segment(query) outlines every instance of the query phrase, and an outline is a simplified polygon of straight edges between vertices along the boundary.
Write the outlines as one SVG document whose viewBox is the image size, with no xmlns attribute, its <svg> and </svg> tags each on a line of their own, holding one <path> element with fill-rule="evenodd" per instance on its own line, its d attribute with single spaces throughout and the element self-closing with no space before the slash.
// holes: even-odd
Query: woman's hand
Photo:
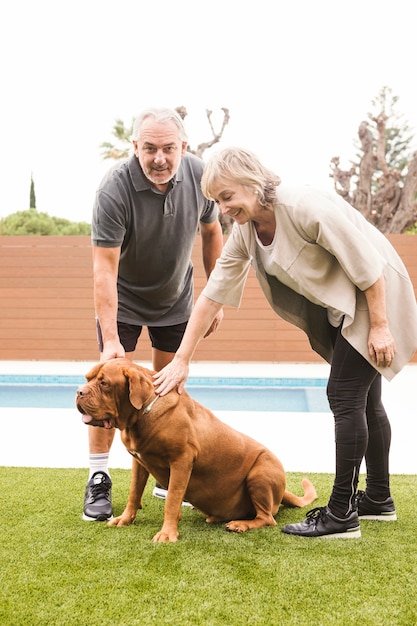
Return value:
<svg viewBox="0 0 417 626">
<path fill-rule="evenodd" d="M 179 348 L 172 361 L 160 371 L 153 375 L 154 380 L 155 392 L 161 396 L 165 395 L 170 391 L 176 387 L 179 394 L 183 391 L 185 383 L 188 377 L 189 367 L 192 358 L 198 343 L 209 331 L 213 324 L 217 325 L 222 316 L 222 304 L 216 302 L 201 294 L 197 300 L 189 320 Z"/>
<path fill-rule="evenodd" d="M 388 367 L 392 364 L 396 351 L 395 343 L 388 326 L 381 326 L 383 327 L 371 328 L 370 330 L 368 340 L 368 347 L 370 356 L 373 362 L 379 367 Z"/>
<path fill-rule="evenodd" d="M 154 381 L 155 391 L 158 395 L 163 396 L 176 387 L 179 394 L 181 394 L 184 388 L 185 383 L 188 377 L 189 368 L 188 363 L 176 355 L 173 360 L 160 371 L 153 375 Z"/>
<path fill-rule="evenodd" d="M 371 360 L 379 367 L 388 367 L 392 364 L 396 351 L 395 343 L 390 331 L 388 324 L 386 312 L 385 287 L 385 280 L 382 274 L 379 279 L 370 287 L 364 291 L 368 306 L 369 311 L 370 329 L 368 337 L 368 349 Z"/>
</svg>

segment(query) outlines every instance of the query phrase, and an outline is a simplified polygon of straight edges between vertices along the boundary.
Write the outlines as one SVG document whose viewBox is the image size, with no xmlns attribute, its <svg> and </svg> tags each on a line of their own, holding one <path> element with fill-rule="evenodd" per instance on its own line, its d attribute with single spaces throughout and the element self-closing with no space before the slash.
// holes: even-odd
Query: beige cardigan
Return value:
<svg viewBox="0 0 417 626">
<path fill-rule="evenodd" d="M 375 367 L 369 356 L 367 344 L 369 331 L 369 317 L 367 303 L 363 292 L 384 273 L 386 285 L 386 303 L 389 326 L 397 347 L 397 353 L 390 368 L 375 368 L 390 381 L 411 358 L 417 348 L 417 306 L 413 288 L 404 264 L 386 237 L 366 220 L 361 214 L 336 193 L 316 190 L 310 187 L 289 187 L 282 185 L 277 190 L 278 203 L 275 209 L 278 234 L 272 260 L 282 269 L 281 280 L 266 274 L 258 253 L 254 227 L 251 222 L 241 226 L 235 224 L 203 292 L 205 296 L 224 305 L 239 307 L 250 266 L 254 267 L 258 281 L 270 305 L 279 316 L 306 332 L 312 348 L 330 363 L 333 356 L 326 308 L 337 309 L 344 314 L 342 333 L 346 340 Z M 298 286 L 297 292 L 285 285 L 285 275 Z"/>
</svg>

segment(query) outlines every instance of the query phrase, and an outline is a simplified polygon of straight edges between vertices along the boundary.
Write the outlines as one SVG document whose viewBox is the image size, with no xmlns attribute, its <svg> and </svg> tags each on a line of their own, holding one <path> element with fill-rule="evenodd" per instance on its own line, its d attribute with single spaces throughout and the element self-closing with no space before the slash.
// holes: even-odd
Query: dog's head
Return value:
<svg viewBox="0 0 417 626">
<path fill-rule="evenodd" d="M 108 428 L 116 427 L 122 430 L 127 427 L 132 419 L 137 415 L 137 411 L 149 404 L 155 395 L 152 375 L 152 371 L 137 365 L 126 359 L 119 358 L 100 363 L 93 367 L 86 376 L 87 383 L 79 387 L 76 394 L 76 404 L 77 408 L 83 416 L 83 422 L 90 425 Z"/>
</svg>

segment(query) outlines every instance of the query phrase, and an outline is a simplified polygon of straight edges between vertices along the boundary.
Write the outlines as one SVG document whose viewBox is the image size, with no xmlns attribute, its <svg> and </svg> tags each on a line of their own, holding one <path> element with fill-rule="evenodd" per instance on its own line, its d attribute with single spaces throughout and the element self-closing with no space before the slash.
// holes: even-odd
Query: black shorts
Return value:
<svg viewBox="0 0 417 626">
<path fill-rule="evenodd" d="M 148 327 L 148 334 L 151 341 L 152 347 L 161 351 L 175 353 L 179 347 L 187 325 L 187 322 L 171 326 L 155 327 Z M 126 352 L 134 352 L 137 342 L 141 334 L 143 326 L 129 324 L 122 322 L 118 322 L 118 332 L 121 344 Z M 103 350 L 103 343 L 100 325 L 98 320 L 96 320 L 97 336 L 100 354 Z"/>
</svg>

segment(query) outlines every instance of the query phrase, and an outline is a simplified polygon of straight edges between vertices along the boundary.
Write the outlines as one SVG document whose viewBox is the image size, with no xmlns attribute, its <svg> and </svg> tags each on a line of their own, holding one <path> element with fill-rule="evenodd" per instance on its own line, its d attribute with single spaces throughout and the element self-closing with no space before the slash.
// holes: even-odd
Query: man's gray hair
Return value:
<svg viewBox="0 0 417 626">
<path fill-rule="evenodd" d="M 182 119 L 178 113 L 174 110 L 166 108 L 150 108 L 141 112 L 134 122 L 133 126 L 133 130 L 131 138 L 132 141 L 137 141 L 139 138 L 142 125 L 146 119 L 151 118 L 156 122 L 162 123 L 173 122 L 177 126 L 179 133 L 179 137 L 181 141 L 188 142 L 188 139 Z"/>
</svg>

